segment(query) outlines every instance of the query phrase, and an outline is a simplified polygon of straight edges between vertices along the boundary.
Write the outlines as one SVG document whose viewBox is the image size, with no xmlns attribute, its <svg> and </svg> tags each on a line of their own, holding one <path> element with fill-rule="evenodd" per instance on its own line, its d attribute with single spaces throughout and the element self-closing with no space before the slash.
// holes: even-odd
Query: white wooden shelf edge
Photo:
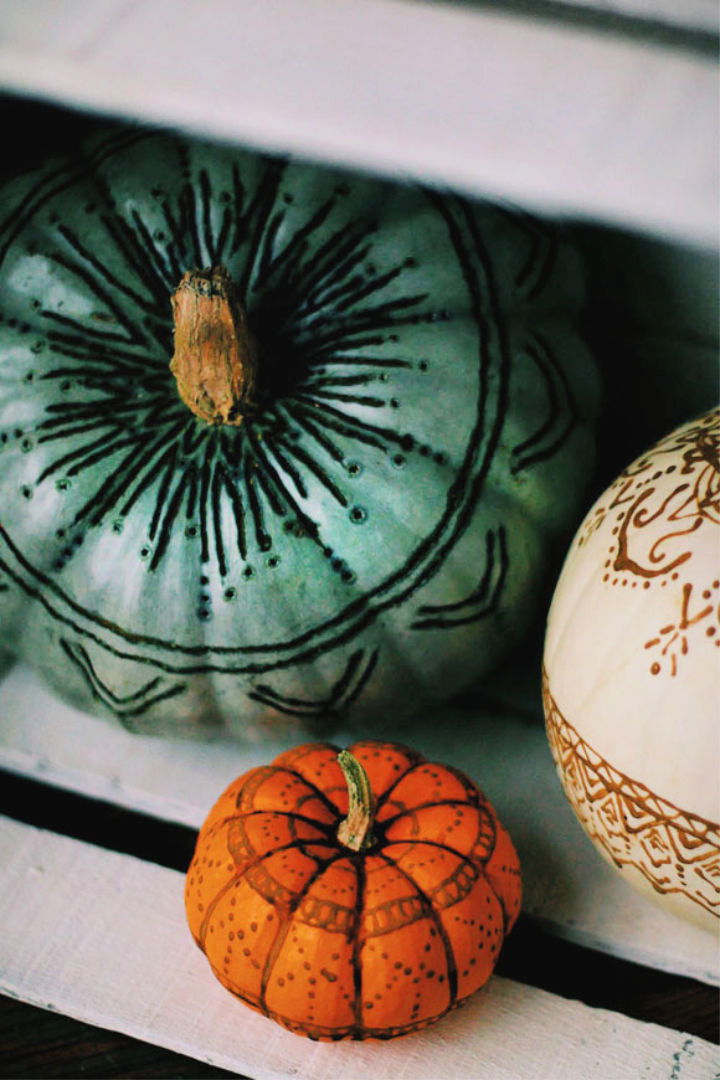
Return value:
<svg viewBox="0 0 720 1080">
<path fill-rule="evenodd" d="M 557 780 L 542 727 L 477 710 L 446 710 L 440 725 L 436 714 L 416 721 L 412 730 L 388 732 L 388 736 L 412 744 L 431 759 L 447 762 L 465 770 L 484 788 L 514 838 L 523 866 L 525 912 L 554 933 L 585 946 L 646 965 L 716 984 L 720 983 L 720 951 L 710 935 L 670 915 L 634 891 L 598 855 L 578 825 Z M 166 820 L 198 828 L 217 797 L 234 778 L 253 766 L 267 763 L 286 746 L 250 747 L 224 741 L 201 743 L 138 736 L 72 709 L 49 694 L 25 665 L 18 662 L 0 681 L 0 767 Z M 342 746 L 353 740 L 351 736 L 341 732 L 332 740 Z"/>
<path fill-rule="evenodd" d="M 23 3 L 5 0 L 0 38 L 0 87 L 107 114 L 133 118 L 397 177 L 417 177 L 479 195 L 506 198 L 548 213 L 617 223 L 715 248 L 718 239 L 717 70 L 713 59 L 689 50 L 657 47 L 642 41 L 478 7 L 406 0 L 216 0 L 211 4 L 177 4 L 176 0 L 97 0 Z"/>
<path fill-rule="evenodd" d="M 716 1048 L 704 1040 L 577 1003 L 500 978 L 440 1024 L 396 1043 L 316 1044 L 295 1036 L 241 1005 L 219 986 L 192 940 L 184 922 L 183 874 L 0 818 L 0 902 L 4 914 L 0 930 L 0 992 L 104 1028 L 112 1029 L 258 1080 L 288 1078 L 322 1080 L 350 1080 L 361 1075 L 434 1080 L 440 1075 L 451 1080 L 577 1080 L 636 1080 L 640 1076 L 682 1075 L 682 1080 L 709 1080 L 719 1065 Z"/>
</svg>

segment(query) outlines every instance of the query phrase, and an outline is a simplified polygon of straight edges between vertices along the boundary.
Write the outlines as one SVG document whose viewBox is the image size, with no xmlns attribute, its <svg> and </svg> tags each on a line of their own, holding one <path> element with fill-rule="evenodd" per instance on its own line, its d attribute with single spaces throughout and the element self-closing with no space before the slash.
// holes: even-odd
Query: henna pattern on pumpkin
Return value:
<svg viewBox="0 0 720 1080">
<path fill-rule="evenodd" d="M 304 718 L 309 721 L 314 721 L 317 726 L 333 723 L 346 712 L 362 692 L 373 673 L 378 662 L 379 650 L 374 650 L 367 656 L 365 650 L 360 649 L 351 654 L 341 675 L 331 687 L 324 698 L 315 700 L 305 699 L 283 695 L 267 684 L 256 684 L 255 688 L 248 693 L 249 697 L 270 707 L 283 714 Z"/>
<path fill-rule="evenodd" d="M 716 595 L 720 589 L 720 580 L 716 580 L 693 601 L 693 585 L 687 581 L 683 586 L 679 618 L 661 628 L 656 636 L 645 642 L 644 646 L 655 658 L 650 665 L 650 674 L 659 675 L 666 661 L 671 677 L 677 675 L 679 659 L 689 652 L 689 634 L 696 626 L 703 630 L 706 638 L 720 645 L 720 597 Z"/>
<path fill-rule="evenodd" d="M 150 680 L 137 690 L 125 695 L 117 695 L 99 676 L 86 649 L 79 644 L 61 637 L 60 646 L 77 671 L 79 671 L 95 699 L 112 712 L 128 730 L 134 730 L 133 720 L 146 712 L 159 702 L 175 697 L 185 692 L 187 686 L 183 683 L 167 686 L 167 681 L 158 676 Z"/>
<path fill-rule="evenodd" d="M 683 541 L 701 529 L 713 528 L 720 524 L 720 410 L 715 410 L 679 433 L 671 434 L 618 477 L 603 503 L 584 526 L 577 542 L 581 547 L 599 532 L 611 534 L 603 571 L 603 581 L 611 587 L 667 588 L 671 583 L 678 591 L 679 616 L 673 617 L 642 644 L 652 656 L 649 670 L 654 676 L 666 671 L 674 677 L 683 656 L 688 654 L 692 634 L 720 646 L 720 605 L 713 595 L 720 587 L 720 578 L 709 582 L 698 597 L 697 585 L 682 579 L 692 559 L 692 549 Z M 680 450 L 683 464 L 665 463 L 666 455 L 675 458 Z M 673 477 L 674 486 L 667 488 L 667 476 Z"/>
<path fill-rule="evenodd" d="M 517 475 L 543 459 L 552 457 L 566 441 L 578 423 L 577 409 L 567 374 L 555 356 L 548 342 L 538 334 L 533 334 L 526 348 L 526 352 L 541 377 L 546 393 L 546 415 L 537 430 L 512 449 L 511 457 L 511 473 Z"/>
<path fill-rule="evenodd" d="M 3 326 L 13 367 L 3 385 L 1 451 L 24 468 L 17 495 L 18 514 L 0 524 L 1 566 L 31 601 L 42 620 L 93 657 L 98 647 L 135 681 L 135 663 L 168 680 L 206 674 L 234 676 L 243 692 L 292 716 L 327 715 L 356 704 L 369 683 L 373 641 L 360 640 L 406 605 L 416 607 L 417 626 L 440 631 L 480 620 L 497 609 L 509 567 L 503 532 L 496 533 L 487 576 L 459 605 L 420 608 L 425 587 L 444 572 L 457 545 L 473 526 L 510 419 L 525 420 L 525 404 L 515 407 L 514 391 L 529 365 L 540 406 L 505 470 L 529 468 L 555 454 L 573 430 L 576 403 L 548 341 L 531 333 L 521 318 L 510 335 L 506 315 L 554 287 L 559 236 L 518 211 L 472 205 L 449 193 L 417 189 L 398 204 L 399 240 L 388 243 L 382 200 L 361 198 L 354 182 L 318 179 L 305 202 L 304 167 L 240 152 L 235 156 L 167 136 L 132 130 L 87 146 L 84 157 L 38 174 L 0 223 L 0 262 L 5 280 L 22 260 L 21 287 L 3 291 Z M 173 352 L 170 298 L 185 270 L 227 262 L 264 352 L 258 410 L 238 429 L 203 430 L 180 402 L 167 364 Z M 116 552 L 125 565 L 133 550 L 145 571 L 134 578 L 145 599 L 164 588 L 172 595 L 176 570 L 195 607 L 163 622 L 154 603 L 126 604 L 112 582 L 94 607 L 80 583 L 91 546 L 102 574 L 105 553 Z M 393 499 L 415 489 L 411 470 L 437 487 L 437 501 L 422 521 L 412 519 L 390 560 L 367 558 L 354 534 L 383 502 L 386 482 Z M 452 365 L 445 328 L 464 320 L 461 363 L 468 389 L 454 448 L 443 425 L 426 425 L 423 394 L 437 396 Z M 270 676 L 322 660 L 335 649 L 348 682 L 329 703 L 286 698 L 270 684 Z M 235 631 L 245 588 L 252 615 L 259 607 L 256 585 L 294 586 L 301 576 L 310 595 L 300 619 L 247 619 L 247 636 Z M 432 288 L 421 231 L 407 227 L 407 212 L 425 221 L 447 251 L 442 300 Z M 126 190 L 123 172 L 154 154 L 162 161 L 148 190 Z M 34 544 L 37 504 L 53 506 L 40 555 Z M 86 674 L 87 706 L 114 692 Z M 508 235 L 509 260 L 493 246 Z"/>
<path fill-rule="evenodd" d="M 497 529 L 487 531 L 485 539 L 485 568 L 478 584 L 469 595 L 457 602 L 440 605 L 423 605 L 419 607 L 415 618 L 411 625 L 414 630 L 434 629 L 440 627 L 448 628 L 460 626 L 486 618 L 496 611 L 502 598 L 502 594 L 510 564 L 507 543 L 506 530 L 502 526 Z"/>
<path fill-rule="evenodd" d="M 657 795 L 644 785 L 617 770 L 590 746 L 563 715 L 553 697 L 546 671 L 543 676 L 543 694 L 547 733 L 552 753 L 565 793 L 588 835 L 600 845 L 617 867 L 629 866 L 640 872 L 659 894 L 678 893 L 720 918 L 720 825 L 684 810 Z"/>
<path fill-rule="evenodd" d="M 190 927 L 220 981 L 241 1000 L 288 1028 L 318 1039 L 387 1038 L 419 1030 L 454 1008 L 488 978 L 503 939 L 519 912 L 520 896 L 518 859 L 479 790 L 458 770 L 427 762 L 415 752 L 390 743 L 358 742 L 352 750 L 375 777 L 376 845 L 366 852 L 351 852 L 336 839 L 337 826 L 347 811 L 347 790 L 337 765 L 337 748 L 327 743 L 308 744 L 280 755 L 273 764 L 252 769 L 231 785 L 212 810 L 202 830 L 187 880 L 186 901 Z M 319 1005 L 327 983 L 334 989 L 334 1021 L 323 1020 Z M 389 1001 L 402 1021 L 389 1026 L 382 1014 Z"/>
<path fill-rule="evenodd" d="M 628 570 L 649 579 L 671 572 L 690 556 L 682 551 L 668 555 L 664 549 L 676 539 L 696 530 L 704 520 L 720 524 L 720 409 L 709 413 L 697 423 L 667 437 L 638 461 L 622 472 L 608 491 L 608 497 L 595 511 L 591 519 L 584 525 L 578 540 L 580 546 L 586 544 L 590 536 L 604 525 L 611 528 L 614 541 L 605 567 L 619 572 Z M 664 475 L 676 474 L 678 483 L 659 505 L 653 505 L 653 497 L 657 495 L 657 482 Z M 683 464 L 680 470 L 673 461 L 666 466 L 663 459 L 667 455 L 673 457 L 682 449 Z M 656 535 L 651 527 L 666 520 L 672 524 L 669 531 Z M 640 531 L 647 528 L 649 532 L 647 536 Z"/>
</svg>

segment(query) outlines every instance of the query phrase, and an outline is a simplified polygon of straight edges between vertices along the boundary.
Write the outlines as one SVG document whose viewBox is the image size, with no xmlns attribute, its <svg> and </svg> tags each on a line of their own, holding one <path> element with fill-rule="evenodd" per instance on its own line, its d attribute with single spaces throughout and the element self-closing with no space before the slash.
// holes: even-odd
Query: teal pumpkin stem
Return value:
<svg viewBox="0 0 720 1080">
<path fill-rule="evenodd" d="M 180 397 L 196 416 L 212 425 L 224 424 L 239 426 L 253 408 L 256 372 L 256 347 L 249 330 L 245 313 L 230 275 L 223 266 L 186 272 L 171 300 L 174 323 L 174 353 L 169 368 L 175 376 Z"/>
<path fill-rule="evenodd" d="M 375 800 L 367 773 L 361 763 L 348 750 L 341 750 L 337 758 L 348 786 L 349 800 L 348 814 L 339 825 L 337 832 L 337 838 L 343 845 L 356 852 L 366 851 L 376 843 L 372 832 L 375 812 Z"/>
</svg>

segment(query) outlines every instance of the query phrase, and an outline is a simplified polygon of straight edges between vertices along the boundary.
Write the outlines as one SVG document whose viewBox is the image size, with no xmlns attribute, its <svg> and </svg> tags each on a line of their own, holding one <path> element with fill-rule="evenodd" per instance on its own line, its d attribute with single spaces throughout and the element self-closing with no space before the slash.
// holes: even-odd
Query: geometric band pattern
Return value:
<svg viewBox="0 0 720 1080">
<path fill-rule="evenodd" d="M 547 673 L 543 671 L 543 696 L 547 734 L 551 750 L 565 793 L 585 831 L 608 855 L 617 867 L 632 866 L 642 874 L 659 894 L 680 893 L 720 919 L 720 825 L 685 811 L 653 793 L 649 788 L 618 771 L 593 750 L 561 713 L 550 691 Z"/>
</svg>

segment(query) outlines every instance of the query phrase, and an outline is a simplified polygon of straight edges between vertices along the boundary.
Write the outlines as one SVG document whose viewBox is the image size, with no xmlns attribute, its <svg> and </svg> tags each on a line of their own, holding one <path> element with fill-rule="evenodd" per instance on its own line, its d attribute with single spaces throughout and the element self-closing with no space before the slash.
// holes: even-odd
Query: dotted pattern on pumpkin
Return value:
<svg viewBox="0 0 720 1080">
<path fill-rule="evenodd" d="M 213 807 L 200 833 L 186 883 L 186 907 L 190 929 L 220 982 L 245 1003 L 296 1033 L 323 1040 L 390 1038 L 420 1030 L 453 1009 L 486 983 L 494 968 L 503 941 L 518 916 L 521 900 L 520 868 L 512 841 L 478 787 L 458 770 L 426 761 L 419 753 L 395 744 L 364 740 L 349 748 L 368 773 L 376 803 L 373 847 L 357 854 L 336 840 L 337 827 L 348 811 L 347 784 L 337 760 L 338 748 L 326 743 L 307 744 L 280 755 L 272 765 L 253 769 L 234 781 Z"/>
</svg>

